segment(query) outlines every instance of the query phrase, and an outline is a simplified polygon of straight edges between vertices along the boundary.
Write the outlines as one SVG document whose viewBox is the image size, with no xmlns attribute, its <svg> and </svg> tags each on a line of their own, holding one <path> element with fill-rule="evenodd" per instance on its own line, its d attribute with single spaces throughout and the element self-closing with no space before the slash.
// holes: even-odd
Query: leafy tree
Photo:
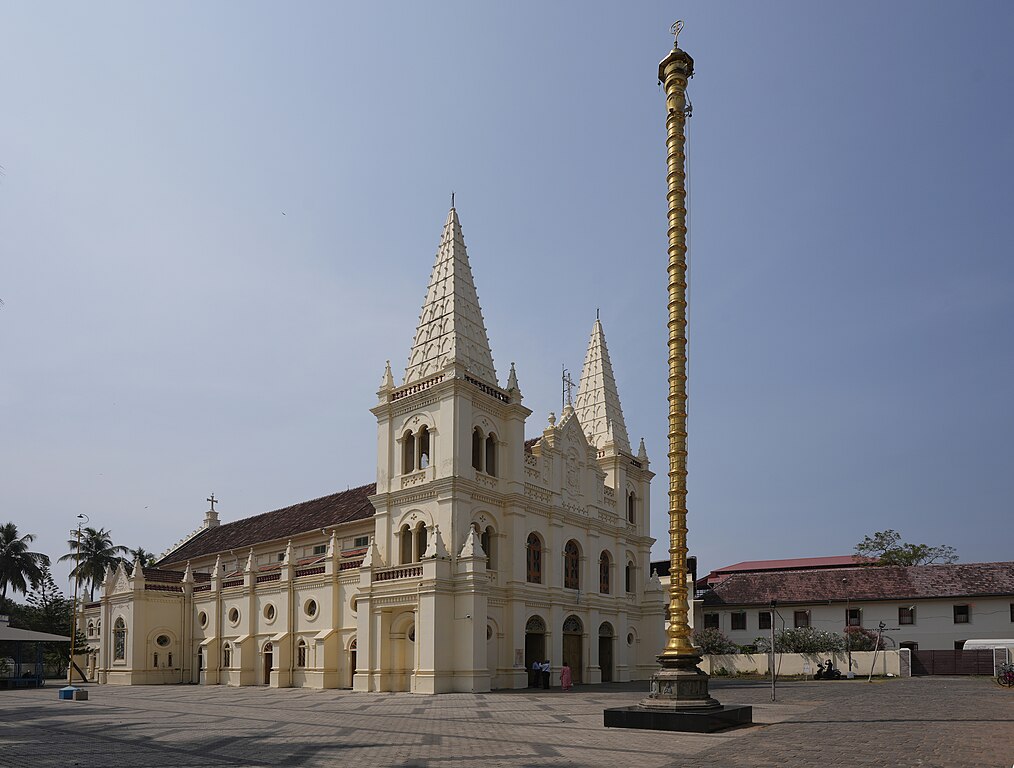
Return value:
<svg viewBox="0 0 1014 768">
<path fill-rule="evenodd" d="M 4 609 L 7 599 L 8 587 L 14 592 L 27 593 L 29 588 L 37 585 L 42 577 L 42 568 L 49 565 L 50 560 L 47 555 L 29 551 L 28 546 L 36 537 L 32 534 L 18 535 L 17 526 L 11 521 L 0 527 L 0 610 Z"/>
<path fill-rule="evenodd" d="M 702 654 L 707 655 L 739 654 L 740 649 L 738 645 L 730 640 L 716 628 L 707 629 L 698 629 L 694 631 L 691 639 L 693 644 L 700 647 Z"/>
<path fill-rule="evenodd" d="M 876 643 L 877 634 L 869 629 L 857 626 L 849 626 L 845 628 L 848 638 L 848 642 L 847 647 L 854 651 L 873 651 L 875 647 Z"/>
<path fill-rule="evenodd" d="M 781 630 L 775 632 L 775 653 L 802 653 L 807 654 L 844 652 L 846 648 L 845 635 L 815 629 L 811 627 L 803 628 L 789 628 Z M 770 637 L 758 637 L 754 642 L 760 653 L 770 653 L 771 646 Z"/>
<path fill-rule="evenodd" d="M 892 529 L 887 529 L 866 537 L 855 546 L 855 554 L 870 565 L 877 566 L 895 565 L 906 566 L 956 562 L 958 558 L 955 548 L 948 545 L 931 546 L 924 544 L 913 544 L 902 542 L 900 534 Z"/>
<path fill-rule="evenodd" d="M 127 547 L 120 545 L 113 545 L 110 531 L 103 528 L 98 529 L 87 527 L 82 530 L 80 547 L 76 538 L 67 541 L 71 551 L 58 559 L 62 561 L 73 561 L 76 566 L 70 572 L 71 577 L 78 578 L 87 583 L 89 588 L 89 600 L 94 600 L 94 588 L 104 580 L 106 568 L 118 566 L 122 555 L 129 551 Z"/>
<path fill-rule="evenodd" d="M 153 567 L 156 561 L 156 557 L 153 553 L 149 552 L 142 547 L 129 550 L 129 558 L 124 558 L 125 567 L 128 567 L 132 564 L 137 561 L 141 562 L 142 567 Z"/>
</svg>

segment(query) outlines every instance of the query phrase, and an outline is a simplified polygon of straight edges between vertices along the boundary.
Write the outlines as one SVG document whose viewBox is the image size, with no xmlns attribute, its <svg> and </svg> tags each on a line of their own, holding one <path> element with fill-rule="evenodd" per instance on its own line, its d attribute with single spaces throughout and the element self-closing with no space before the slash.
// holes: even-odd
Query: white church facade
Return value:
<svg viewBox="0 0 1014 768">
<path fill-rule="evenodd" d="M 445 224 L 403 382 L 397 386 L 388 364 L 372 411 L 378 423 L 376 483 L 229 523 L 220 523 L 213 503 L 201 527 L 162 557 L 157 566 L 108 571 L 98 600 L 86 605 L 78 620 L 90 646 L 89 672 L 99 683 L 265 685 L 431 693 L 527 687 L 532 661 L 550 660 L 555 681 L 564 660 L 574 669 L 575 682 L 623 681 L 650 678 L 663 642 L 663 587 L 649 571 L 650 468 L 644 447 L 631 449 L 601 323 L 595 321 L 575 401 L 526 441 L 526 409 L 513 363 L 505 384 L 499 384 L 456 210 L 452 207 Z"/>
</svg>

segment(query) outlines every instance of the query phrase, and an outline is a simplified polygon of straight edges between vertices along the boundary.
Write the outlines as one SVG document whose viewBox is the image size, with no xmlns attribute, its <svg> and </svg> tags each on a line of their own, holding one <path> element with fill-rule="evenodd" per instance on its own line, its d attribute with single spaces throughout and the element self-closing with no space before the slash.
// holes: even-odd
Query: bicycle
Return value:
<svg viewBox="0 0 1014 768">
<path fill-rule="evenodd" d="M 1008 663 L 1002 663 L 999 667 L 999 671 L 995 679 L 998 685 L 1006 687 L 1014 687 L 1014 663 Z"/>
</svg>

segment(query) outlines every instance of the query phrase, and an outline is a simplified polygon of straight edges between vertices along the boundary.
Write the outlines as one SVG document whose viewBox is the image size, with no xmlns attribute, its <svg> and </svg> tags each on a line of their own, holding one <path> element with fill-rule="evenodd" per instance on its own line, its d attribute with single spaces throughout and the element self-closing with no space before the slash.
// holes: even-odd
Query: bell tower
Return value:
<svg viewBox="0 0 1014 768">
<path fill-rule="evenodd" d="M 371 409 L 378 422 L 377 491 L 371 499 L 375 508 L 375 553 L 371 567 L 419 569 L 420 581 L 410 586 L 419 603 L 415 634 L 420 652 L 412 690 L 427 691 L 433 686 L 453 685 L 449 690 L 489 690 L 489 676 L 486 657 L 487 570 L 491 555 L 506 539 L 506 525 L 501 512 L 507 500 L 524 494 L 524 425 L 531 411 L 521 404 L 522 397 L 513 363 L 504 386 L 499 383 L 457 212 L 452 205 L 445 222 L 402 383 L 397 386 L 388 363 L 378 391 L 379 404 Z"/>
</svg>

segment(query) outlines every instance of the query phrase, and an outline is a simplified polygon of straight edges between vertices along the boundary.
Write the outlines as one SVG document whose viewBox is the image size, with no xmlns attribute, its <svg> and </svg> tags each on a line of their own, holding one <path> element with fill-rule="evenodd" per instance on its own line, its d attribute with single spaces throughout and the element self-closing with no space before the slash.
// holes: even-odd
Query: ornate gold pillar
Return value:
<svg viewBox="0 0 1014 768">
<path fill-rule="evenodd" d="M 687 538 L 687 334 L 686 187 L 685 126 L 689 113 L 686 96 L 687 83 L 694 72 L 694 59 L 678 47 L 678 35 L 683 25 L 681 21 L 673 25 L 674 47 L 659 65 L 659 79 L 665 90 L 667 115 L 668 249 L 669 476 L 670 558 L 669 608 L 671 617 L 665 648 L 658 657 L 662 669 L 652 677 L 650 694 L 640 705 L 653 708 L 711 708 L 721 705 L 708 694 L 708 675 L 698 668 L 700 657 L 691 642 L 688 614 L 690 607 L 686 580 Z"/>
</svg>

